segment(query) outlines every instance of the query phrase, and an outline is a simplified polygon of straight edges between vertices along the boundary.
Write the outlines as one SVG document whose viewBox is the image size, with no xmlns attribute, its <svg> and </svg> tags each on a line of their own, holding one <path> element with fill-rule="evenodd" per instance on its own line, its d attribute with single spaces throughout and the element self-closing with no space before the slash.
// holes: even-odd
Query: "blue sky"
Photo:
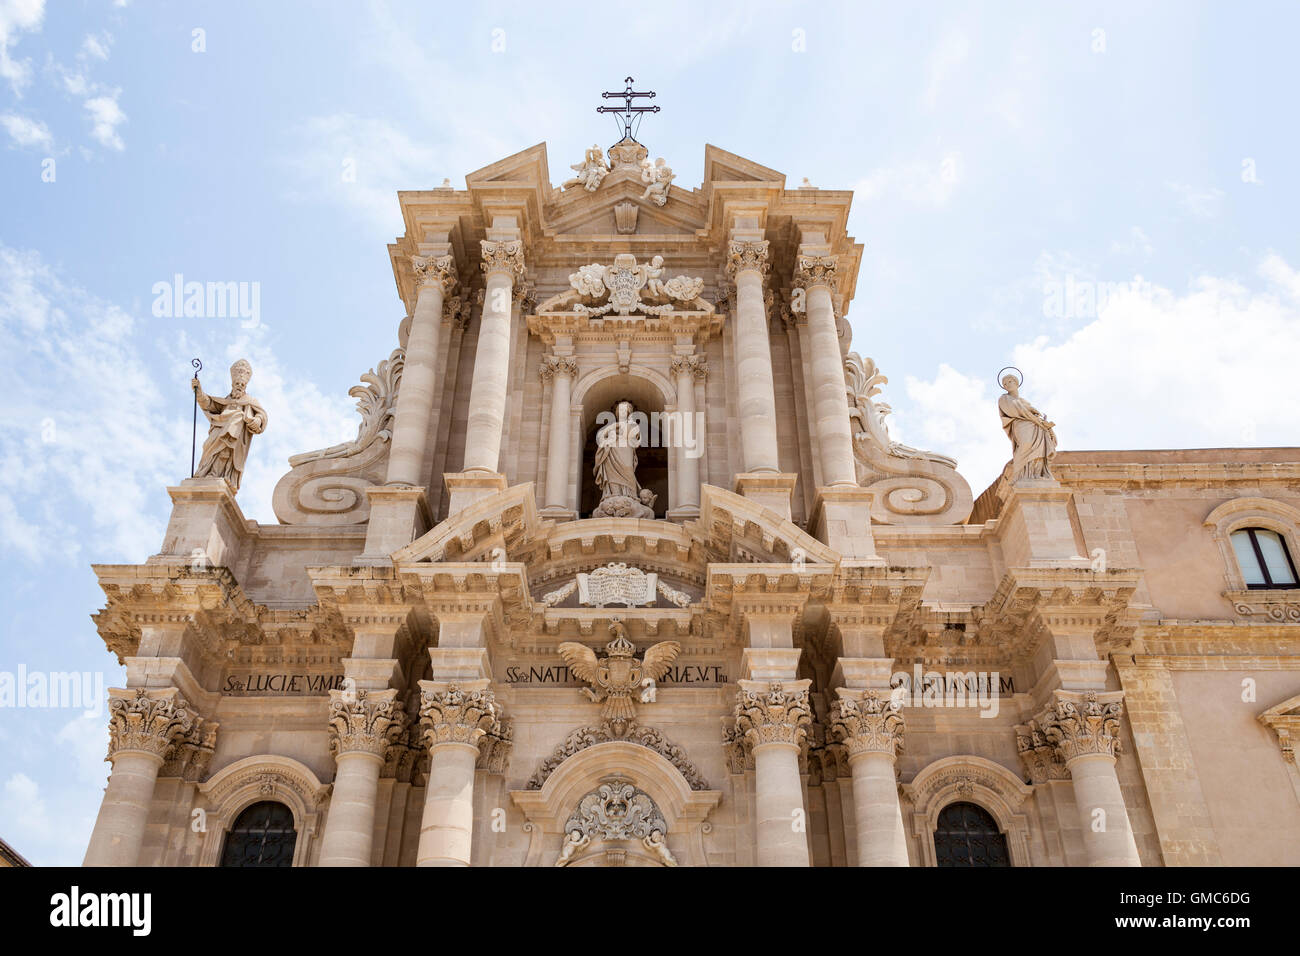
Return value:
<svg viewBox="0 0 1300 956">
<path fill-rule="evenodd" d="M 385 247 L 401 230 L 395 190 L 435 186 L 544 140 L 557 184 L 591 141 L 613 142 L 613 123 L 593 110 L 629 74 L 659 94 L 639 138 L 676 170 L 678 187 L 698 187 L 708 142 L 823 187 L 857 190 L 849 230 L 866 249 L 851 318 L 855 348 L 888 373 L 894 438 L 956 456 L 977 494 L 997 473 L 1009 448 L 997 424 L 995 372 L 1010 363 L 1026 371 L 1025 394 L 1057 422 L 1062 449 L 1294 445 L 1300 404 L 1293 382 L 1300 346 L 1300 133 L 1296 124 L 1298 7 L 1281 3 L 697 4 L 377 4 L 64 2 L 0 0 L 0 371 L 9 385 L 0 412 L 0 672 L 95 671 L 112 687 L 122 676 L 88 618 L 103 603 L 89 563 L 139 562 L 158 549 L 169 506 L 164 487 L 189 474 L 189 358 L 203 357 L 206 384 L 224 389 L 229 362 L 247 355 L 271 428 L 255 442 L 240 501 L 248 516 L 271 522 L 270 493 L 289 455 L 351 438 L 357 422 L 346 390 L 393 348 L 401 312 Z M 69 708 L 0 708 L 0 834 L 36 863 L 79 863 L 102 791 L 107 720 Z M 260 322 L 153 316 L 153 285 L 178 273 L 191 280 L 259 283 Z"/>
</svg>

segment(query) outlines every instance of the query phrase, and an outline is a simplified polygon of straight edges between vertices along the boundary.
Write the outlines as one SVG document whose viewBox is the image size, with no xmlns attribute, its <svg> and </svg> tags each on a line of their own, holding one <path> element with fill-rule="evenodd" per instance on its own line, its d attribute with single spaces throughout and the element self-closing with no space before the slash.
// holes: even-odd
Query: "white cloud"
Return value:
<svg viewBox="0 0 1300 956">
<path fill-rule="evenodd" d="M 81 49 L 81 53 L 90 58 L 101 60 L 107 60 L 109 56 L 109 48 L 113 39 L 107 33 L 101 36 L 87 35 L 84 39 Z"/>
<path fill-rule="evenodd" d="M 936 159 L 909 161 L 893 166 L 874 169 L 854 186 L 855 201 L 900 200 L 924 205 L 944 206 L 963 179 L 963 161 L 961 152 L 951 151 Z"/>
<path fill-rule="evenodd" d="M 91 118 L 92 126 L 92 137 L 102 145 L 119 152 L 125 149 L 125 145 L 116 128 L 128 119 L 117 104 L 118 91 L 114 91 L 110 94 L 97 96 L 86 100 L 84 106 Z"/>
<path fill-rule="evenodd" d="M 1179 207 L 1186 213 L 1195 218 L 1205 219 L 1212 218 L 1220 212 L 1226 193 L 1216 187 L 1198 187 L 1187 184 L 1168 182 L 1165 186 L 1176 195 Z"/>
<path fill-rule="evenodd" d="M 37 146 L 48 149 L 53 145 L 53 138 L 48 128 L 41 121 L 14 114 L 2 114 L 0 118 L 0 126 L 3 126 L 13 142 L 20 147 Z"/>
<path fill-rule="evenodd" d="M 12 59 L 11 47 L 17 43 L 18 35 L 23 32 L 34 32 L 40 29 L 44 13 L 44 0 L 0 0 L 0 76 L 8 81 L 16 95 L 21 95 L 22 90 L 30 80 L 31 70 L 29 61 Z"/>
<path fill-rule="evenodd" d="M 1145 283 L 1111 296 L 1097 318 L 1055 344 L 1045 335 L 1015 347 L 1009 361 L 1027 374 L 1024 395 L 1056 423 L 1062 450 L 1264 446 L 1295 443 L 1295 423 L 1300 420 L 1300 396 L 1294 388 L 1294 360 L 1300 353 L 1300 274 L 1277 255 L 1269 255 L 1258 268 L 1265 288 L 1252 290 L 1231 279 L 1203 275 L 1182 295 Z M 907 407 L 897 415 L 909 434 L 906 441 L 956 456 L 977 494 L 996 478 L 1011 449 L 998 424 L 994 370 L 972 376 L 943 365 L 932 381 L 907 380 Z"/>
</svg>

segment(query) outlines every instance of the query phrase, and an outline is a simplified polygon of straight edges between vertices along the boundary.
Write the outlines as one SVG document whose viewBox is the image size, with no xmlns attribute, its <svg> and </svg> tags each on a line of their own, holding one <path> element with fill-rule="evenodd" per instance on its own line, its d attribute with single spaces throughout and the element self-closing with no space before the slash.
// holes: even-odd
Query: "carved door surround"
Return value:
<svg viewBox="0 0 1300 956">
<path fill-rule="evenodd" d="M 940 813 L 946 806 L 958 802 L 973 803 L 990 813 L 1005 836 L 1012 866 L 1030 866 L 1029 837 L 1029 820 L 1022 806 L 1034 790 L 1008 769 L 988 759 L 973 755 L 955 755 L 934 761 L 919 771 L 910 783 L 901 788 L 913 805 L 912 826 L 920 851 L 921 865 L 931 867 L 937 866 L 934 836 Z"/>
<path fill-rule="evenodd" d="M 707 866 L 702 837 L 711 828 L 706 819 L 723 797 L 719 790 L 692 790 L 686 778 L 668 759 L 646 746 L 616 739 L 593 745 L 570 756 L 553 771 L 538 790 L 511 790 L 511 798 L 526 818 L 525 828 L 531 835 L 524 866 L 553 866 L 558 861 L 565 838 L 565 825 L 585 797 L 613 778 L 627 781 L 651 799 L 667 827 L 666 841 L 678 864 L 685 866 Z M 660 862 L 633 840 L 604 846 L 598 845 L 575 857 L 572 865 L 656 865 Z"/>
<path fill-rule="evenodd" d="M 199 804 L 206 812 L 206 827 L 199 858 L 200 866 L 217 866 L 226 836 L 242 811 L 255 803 L 272 800 L 283 804 L 292 811 L 297 837 L 292 866 L 307 866 L 314 843 L 320 815 L 320 805 L 328 789 L 307 766 L 292 758 L 275 755 L 255 755 L 238 760 L 214 774 L 198 788 L 202 798 Z"/>
</svg>

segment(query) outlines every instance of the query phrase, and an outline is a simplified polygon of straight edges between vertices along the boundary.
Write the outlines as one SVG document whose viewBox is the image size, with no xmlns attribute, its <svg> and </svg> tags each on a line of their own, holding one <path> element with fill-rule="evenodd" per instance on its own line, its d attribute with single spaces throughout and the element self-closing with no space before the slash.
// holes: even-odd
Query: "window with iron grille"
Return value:
<svg viewBox="0 0 1300 956">
<path fill-rule="evenodd" d="M 959 802 L 948 805 L 940 812 L 934 836 L 937 867 L 1006 867 L 1010 865 L 1006 839 L 992 816 L 982 808 L 972 803 Z"/>
<path fill-rule="evenodd" d="M 287 867 L 292 866 L 297 837 L 292 812 L 285 804 L 272 801 L 264 801 L 252 805 L 242 811 L 227 835 L 220 865 L 224 867 Z"/>
</svg>

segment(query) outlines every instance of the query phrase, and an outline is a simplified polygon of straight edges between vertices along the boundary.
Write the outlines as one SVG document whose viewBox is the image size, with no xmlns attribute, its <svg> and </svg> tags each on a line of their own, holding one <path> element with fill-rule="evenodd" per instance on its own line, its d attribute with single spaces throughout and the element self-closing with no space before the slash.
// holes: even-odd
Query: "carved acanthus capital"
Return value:
<svg viewBox="0 0 1300 956">
<path fill-rule="evenodd" d="M 499 272 L 508 274 L 514 282 L 523 277 L 526 271 L 524 259 L 523 244 L 522 240 L 508 240 L 494 241 L 481 239 L 482 262 L 481 266 L 485 276 Z"/>
<path fill-rule="evenodd" d="M 391 745 L 400 738 L 405 728 L 404 714 L 396 701 L 397 690 L 370 691 L 360 690 L 353 692 L 336 689 L 330 691 L 329 726 L 331 752 L 338 756 L 353 752 L 369 753 L 386 760 Z"/>
<path fill-rule="evenodd" d="M 731 240 L 728 246 L 726 274 L 734 280 L 738 273 L 745 271 L 756 271 L 765 276 L 770 268 L 768 261 L 769 240 L 755 240 L 751 241 Z"/>
<path fill-rule="evenodd" d="M 707 360 L 701 355 L 675 355 L 671 361 L 670 370 L 674 376 L 689 374 L 698 379 L 703 379 L 707 376 L 708 368 Z"/>
<path fill-rule="evenodd" d="M 818 285 L 825 285 L 834 293 L 837 287 L 837 259 L 833 256 L 798 255 L 796 259 L 793 281 L 794 287 L 808 289 Z"/>
<path fill-rule="evenodd" d="M 765 682 L 741 681 L 735 709 L 735 732 L 749 749 L 765 744 L 778 743 L 801 746 L 805 738 L 812 717 L 807 681 L 795 681 L 790 690 L 780 681 Z"/>
<path fill-rule="evenodd" d="M 1113 757 L 1122 751 L 1119 733 L 1123 697 L 1118 693 L 1100 694 L 1093 692 L 1074 694 L 1057 690 L 1055 694 L 1055 703 L 1035 719 L 1047 740 L 1055 746 L 1065 764 L 1078 757 L 1101 754 Z"/>
<path fill-rule="evenodd" d="M 435 286 L 440 288 L 444 294 L 450 293 L 456 286 L 458 279 L 454 256 L 448 254 L 443 256 L 429 257 L 416 255 L 410 257 L 418 288 L 422 288 Z"/>
<path fill-rule="evenodd" d="M 111 691 L 109 700 L 110 740 L 107 759 L 111 760 L 120 753 L 129 751 L 149 753 L 163 760 L 176 741 L 194 730 L 198 717 L 174 687 L 162 690 Z"/>
<path fill-rule="evenodd" d="M 1020 725 L 1015 728 L 1017 748 L 1020 757 L 1032 784 L 1038 784 L 1056 780 L 1068 779 L 1070 774 L 1058 750 L 1049 740 L 1035 721 L 1031 721 L 1028 725 Z"/>
<path fill-rule="evenodd" d="M 426 685 L 432 682 L 422 682 L 420 721 L 426 746 L 433 747 L 443 743 L 463 743 L 477 746 L 484 735 L 490 733 L 499 734 L 501 713 L 493 692 L 484 687 L 467 689 L 456 683 L 447 684 L 444 689 Z"/>
<path fill-rule="evenodd" d="M 504 718 L 498 721 L 496 728 L 485 733 L 479 741 L 479 757 L 475 767 L 497 775 L 503 774 L 509 762 L 513 747 L 513 722 Z"/>
<path fill-rule="evenodd" d="M 899 705 L 887 694 L 883 696 L 874 691 L 866 691 L 861 698 L 841 697 L 831 705 L 831 728 L 835 738 L 844 744 L 849 758 L 866 753 L 882 753 L 894 757 L 903 751 L 905 724 Z"/>
<path fill-rule="evenodd" d="M 177 737 L 159 772 L 159 777 L 178 777 L 191 782 L 201 782 L 207 777 L 207 770 L 214 752 L 219 725 L 215 722 L 196 717 L 191 728 Z"/>
<path fill-rule="evenodd" d="M 543 358 L 540 368 L 540 374 L 543 381 L 548 382 L 556 375 L 566 376 L 571 378 L 577 375 L 578 367 L 576 360 L 570 356 L 550 355 Z"/>
</svg>

